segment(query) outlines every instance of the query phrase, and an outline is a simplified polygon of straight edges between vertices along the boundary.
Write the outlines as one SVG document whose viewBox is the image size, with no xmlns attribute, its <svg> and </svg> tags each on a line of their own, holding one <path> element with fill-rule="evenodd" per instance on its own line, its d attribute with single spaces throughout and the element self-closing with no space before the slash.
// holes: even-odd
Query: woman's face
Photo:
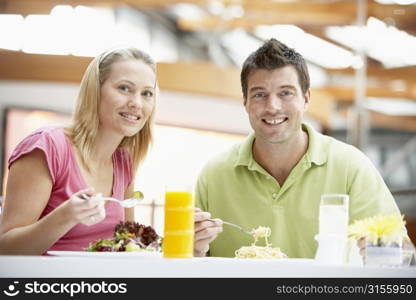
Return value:
<svg viewBox="0 0 416 300">
<path fill-rule="evenodd" d="M 99 129 L 107 133 L 121 137 L 132 136 L 139 132 L 148 120 L 153 110 L 155 104 L 156 86 L 156 75 L 148 65 L 142 61 L 130 59 L 118 60 L 112 64 L 108 75 L 101 87 L 100 95 L 101 95 L 99 107 L 99 118 L 100 124 Z"/>
</svg>

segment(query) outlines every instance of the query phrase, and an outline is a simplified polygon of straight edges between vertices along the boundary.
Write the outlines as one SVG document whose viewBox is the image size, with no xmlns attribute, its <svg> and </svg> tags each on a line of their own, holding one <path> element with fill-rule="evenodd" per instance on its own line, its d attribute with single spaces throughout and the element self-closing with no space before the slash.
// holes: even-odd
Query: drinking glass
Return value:
<svg viewBox="0 0 416 300">
<path fill-rule="evenodd" d="M 315 260 L 323 264 L 344 264 L 347 260 L 347 246 L 348 206 L 349 195 L 340 194 L 321 194 L 319 217 L 319 234 L 314 237 L 318 242 L 318 248 L 315 256 Z"/>
<path fill-rule="evenodd" d="M 319 215 L 319 235 L 325 235 L 329 234 L 332 235 L 347 235 L 348 221 L 348 214 L 349 196 L 344 194 L 322 194 L 321 197 Z"/>
<path fill-rule="evenodd" d="M 189 258 L 193 257 L 194 227 L 194 203 L 191 186 L 177 186 L 167 186 L 165 190 L 165 217 L 164 228 L 163 253 L 165 258 Z"/>
</svg>

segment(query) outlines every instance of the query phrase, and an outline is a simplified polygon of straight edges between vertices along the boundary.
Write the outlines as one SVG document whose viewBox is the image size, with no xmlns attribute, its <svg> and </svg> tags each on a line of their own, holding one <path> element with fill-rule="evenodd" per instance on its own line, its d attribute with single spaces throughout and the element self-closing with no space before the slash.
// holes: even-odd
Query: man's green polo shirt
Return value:
<svg viewBox="0 0 416 300">
<path fill-rule="evenodd" d="M 349 222 L 381 213 L 398 213 L 398 209 L 392 196 L 379 173 L 367 157 L 358 149 L 317 132 L 304 123 L 302 128 L 308 133 L 309 139 L 308 150 L 291 172 L 282 186 L 263 168 L 253 159 L 252 146 L 255 137 L 253 133 L 240 144 L 234 146 L 227 152 L 212 159 L 204 168 L 199 176 L 196 188 L 196 206 L 211 213 L 212 217 L 235 223 L 247 229 L 252 229 L 261 226 L 271 227 L 272 234 L 269 240 L 273 247 L 278 247 L 291 258 L 313 258 L 318 247 L 314 237 L 318 232 L 319 206 L 321 194 L 346 194 L 350 195 Z M 253 241 L 251 237 L 232 227 L 224 225 L 223 231 L 210 245 L 210 256 L 234 257 L 237 248 L 250 245 Z"/>
</svg>

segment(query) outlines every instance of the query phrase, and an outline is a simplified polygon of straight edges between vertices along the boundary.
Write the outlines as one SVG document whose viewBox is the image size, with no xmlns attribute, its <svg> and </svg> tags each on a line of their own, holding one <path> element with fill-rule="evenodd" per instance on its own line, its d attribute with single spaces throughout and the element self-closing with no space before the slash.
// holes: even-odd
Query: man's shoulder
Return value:
<svg viewBox="0 0 416 300">
<path fill-rule="evenodd" d="M 319 134 L 322 141 L 325 141 L 328 153 L 328 160 L 336 160 L 344 164 L 360 164 L 364 162 L 368 162 L 368 157 L 359 149 L 352 145 L 345 142 L 339 140 L 333 137 L 321 134 Z"/>
</svg>

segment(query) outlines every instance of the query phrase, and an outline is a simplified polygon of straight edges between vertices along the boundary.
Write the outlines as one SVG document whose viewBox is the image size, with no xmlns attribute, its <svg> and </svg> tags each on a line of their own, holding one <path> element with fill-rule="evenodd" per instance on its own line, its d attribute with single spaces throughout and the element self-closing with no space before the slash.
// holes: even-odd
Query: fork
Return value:
<svg viewBox="0 0 416 300">
<path fill-rule="evenodd" d="M 228 222 L 226 221 L 222 221 L 222 223 L 227 225 L 230 226 L 231 226 L 238 229 L 243 232 L 251 236 L 252 236 L 252 233 L 251 232 L 246 230 L 242 227 L 233 223 Z M 213 219 L 209 219 L 210 221 L 214 221 Z"/>
<path fill-rule="evenodd" d="M 125 208 L 130 208 L 135 206 L 140 203 L 142 199 L 143 201 L 144 196 L 142 192 L 138 191 L 135 191 L 132 198 L 124 199 L 126 200 L 121 200 L 111 197 L 99 197 L 103 200 L 111 201 L 116 202 L 120 205 Z M 85 199 L 87 199 L 87 196 L 84 194 L 80 195 Z"/>
<path fill-rule="evenodd" d="M 135 198 L 129 198 L 124 200 L 120 200 L 115 198 L 109 197 L 102 197 L 100 198 L 107 201 L 111 201 L 116 202 L 120 205 L 125 208 L 130 208 L 135 206 L 143 199 Z"/>
</svg>

